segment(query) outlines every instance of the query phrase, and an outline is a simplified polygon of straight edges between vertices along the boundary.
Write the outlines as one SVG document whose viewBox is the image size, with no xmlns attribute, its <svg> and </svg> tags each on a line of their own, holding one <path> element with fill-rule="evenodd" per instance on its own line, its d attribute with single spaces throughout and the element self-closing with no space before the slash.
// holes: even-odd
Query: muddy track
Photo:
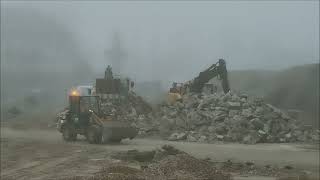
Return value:
<svg viewBox="0 0 320 180">
<path fill-rule="evenodd" d="M 118 151 L 124 151 L 132 149 L 143 150 L 151 150 L 166 144 L 170 144 L 198 158 L 209 158 L 216 161 L 224 161 L 230 159 L 233 161 L 253 161 L 257 164 L 265 165 L 269 164 L 281 166 L 290 165 L 295 168 L 304 169 L 317 174 L 319 166 L 319 151 L 316 145 L 278 144 L 260 144 L 254 145 L 230 144 L 206 144 L 179 142 L 173 142 L 151 139 L 135 139 L 131 141 L 125 141 L 120 144 L 104 145 L 90 145 L 83 139 L 73 143 L 69 143 L 63 142 L 60 134 L 55 131 L 33 131 L 29 130 L 25 131 L 6 128 L 1 128 L 1 179 L 51 179 L 67 177 L 77 175 L 91 175 L 100 169 L 102 165 L 111 163 L 115 160 L 110 159 L 110 153 Z"/>
</svg>

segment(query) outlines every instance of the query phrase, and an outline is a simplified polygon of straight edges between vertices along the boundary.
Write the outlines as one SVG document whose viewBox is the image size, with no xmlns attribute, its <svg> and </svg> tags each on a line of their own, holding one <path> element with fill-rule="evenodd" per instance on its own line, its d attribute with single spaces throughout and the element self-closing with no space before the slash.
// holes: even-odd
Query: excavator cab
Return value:
<svg viewBox="0 0 320 180">
<path fill-rule="evenodd" d="M 172 105 L 173 104 L 178 101 L 182 101 L 182 96 L 184 93 L 184 88 L 183 90 L 184 84 L 182 83 L 173 82 L 172 86 L 169 91 L 167 95 L 167 103 Z"/>
<path fill-rule="evenodd" d="M 169 91 L 171 93 L 179 93 L 181 96 L 183 93 L 183 83 L 181 83 L 173 82 L 172 86 Z"/>
</svg>

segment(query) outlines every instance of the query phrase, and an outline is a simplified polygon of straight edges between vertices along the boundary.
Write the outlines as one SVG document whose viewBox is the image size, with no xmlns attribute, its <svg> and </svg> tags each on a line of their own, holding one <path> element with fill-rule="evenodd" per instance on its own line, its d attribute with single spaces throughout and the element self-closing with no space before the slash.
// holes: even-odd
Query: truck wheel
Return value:
<svg viewBox="0 0 320 180">
<path fill-rule="evenodd" d="M 64 140 L 69 142 L 70 141 L 76 141 L 77 137 L 77 134 L 74 128 L 74 127 L 67 125 L 66 126 L 62 128 L 62 135 Z"/>
<path fill-rule="evenodd" d="M 87 133 L 87 139 L 90 144 L 100 144 L 101 142 L 101 134 L 98 127 L 94 126 L 92 126 L 88 128 Z"/>
</svg>

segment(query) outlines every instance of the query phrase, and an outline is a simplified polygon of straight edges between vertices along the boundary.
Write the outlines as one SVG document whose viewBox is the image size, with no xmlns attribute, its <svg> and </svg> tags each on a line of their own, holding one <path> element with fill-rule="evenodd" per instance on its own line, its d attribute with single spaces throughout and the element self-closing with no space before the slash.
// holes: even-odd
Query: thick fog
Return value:
<svg viewBox="0 0 320 180">
<path fill-rule="evenodd" d="M 122 54 L 121 61 L 118 65 L 121 72 L 140 82 L 153 80 L 170 81 L 184 81 L 192 78 L 204 69 L 221 58 L 226 58 L 228 69 L 279 69 L 301 64 L 319 62 L 319 2 L 315 1 L 295 2 L 236 2 L 232 1 L 224 2 L 132 2 L 77 2 L 38 2 L 1 2 L 1 63 L 2 87 L 7 87 L 3 93 L 11 94 L 10 88 L 22 88 L 17 82 L 29 84 L 22 86 L 31 88 L 49 84 L 51 88 L 69 86 L 78 82 L 86 83 L 98 75 L 102 76 L 105 68 L 109 63 L 116 66 L 112 60 L 112 49 L 118 47 Z"/>
</svg>

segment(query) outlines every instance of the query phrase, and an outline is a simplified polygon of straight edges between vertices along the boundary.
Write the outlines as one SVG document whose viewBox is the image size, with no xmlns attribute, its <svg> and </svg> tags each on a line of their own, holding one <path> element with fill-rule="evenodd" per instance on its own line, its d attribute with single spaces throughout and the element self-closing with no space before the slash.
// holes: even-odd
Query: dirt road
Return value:
<svg viewBox="0 0 320 180">
<path fill-rule="evenodd" d="M 289 165 L 295 168 L 307 170 L 311 173 L 316 174 L 319 168 L 319 150 L 316 145 L 280 144 L 260 144 L 254 145 L 232 144 L 206 144 L 179 142 L 173 142 L 154 139 L 137 139 L 124 141 L 120 144 L 104 145 L 90 145 L 83 139 L 73 143 L 69 143 L 63 142 L 60 133 L 53 131 L 47 131 L 15 130 L 8 128 L 1 128 L 1 179 L 50 179 L 68 177 L 71 175 L 86 175 L 91 174 L 99 170 L 103 164 L 115 161 L 109 157 L 112 152 L 129 150 L 133 149 L 142 150 L 151 150 L 166 144 L 170 144 L 198 158 L 209 158 L 215 161 L 220 161 L 231 160 L 235 162 L 246 161 L 252 161 L 256 164 L 261 165 L 273 165 L 282 166 Z"/>
</svg>

